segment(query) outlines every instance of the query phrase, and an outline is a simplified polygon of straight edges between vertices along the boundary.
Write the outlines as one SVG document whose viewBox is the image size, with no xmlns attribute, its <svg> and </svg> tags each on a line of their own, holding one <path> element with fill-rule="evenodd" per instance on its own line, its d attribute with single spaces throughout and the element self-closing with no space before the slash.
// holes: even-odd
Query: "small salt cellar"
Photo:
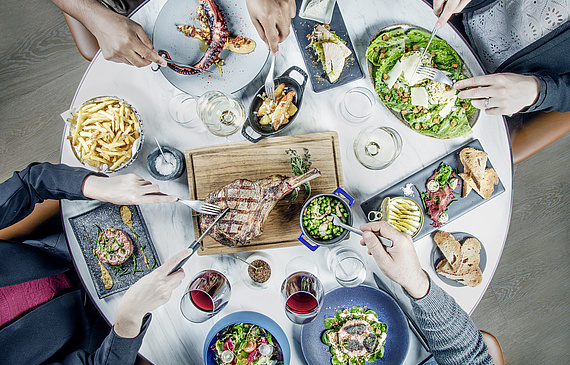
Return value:
<svg viewBox="0 0 570 365">
<path fill-rule="evenodd" d="M 157 147 L 147 156 L 147 169 L 153 178 L 164 181 L 169 180 L 173 180 L 181 176 L 184 170 L 185 165 L 184 160 L 184 156 L 181 151 L 171 147 L 165 146 L 161 146 L 164 156 L 161 153 L 160 149 Z"/>
</svg>

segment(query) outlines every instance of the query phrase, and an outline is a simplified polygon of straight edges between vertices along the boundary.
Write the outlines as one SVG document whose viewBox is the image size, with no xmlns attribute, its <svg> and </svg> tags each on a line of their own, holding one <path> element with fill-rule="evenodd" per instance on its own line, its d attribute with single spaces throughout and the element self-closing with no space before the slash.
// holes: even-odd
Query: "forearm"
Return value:
<svg viewBox="0 0 570 365">
<path fill-rule="evenodd" d="M 64 165 L 55 165 L 48 163 L 43 163 L 39 164 L 35 163 L 30 165 L 23 170 L 15 173 L 11 178 L 0 184 L 0 228 L 7 227 L 29 215 L 33 209 L 35 204 L 41 202 L 46 199 L 86 199 L 82 192 L 82 186 L 86 177 L 93 173 L 85 169 L 71 167 Z"/>
<path fill-rule="evenodd" d="M 420 328 L 426 339 L 431 351 L 439 365 L 484 364 L 493 364 L 493 360 L 489 354 L 480 332 L 470 318 L 450 295 L 430 281 L 430 288 L 428 294 L 423 298 L 416 300 L 412 298 L 412 307 Z"/>
<path fill-rule="evenodd" d="M 101 24 L 101 20 L 105 25 L 105 17 L 110 16 L 117 16 L 119 15 L 106 7 L 100 2 L 97 0 L 52 0 L 53 3 L 64 12 L 76 19 L 94 34 L 96 32 L 98 24 Z"/>
</svg>

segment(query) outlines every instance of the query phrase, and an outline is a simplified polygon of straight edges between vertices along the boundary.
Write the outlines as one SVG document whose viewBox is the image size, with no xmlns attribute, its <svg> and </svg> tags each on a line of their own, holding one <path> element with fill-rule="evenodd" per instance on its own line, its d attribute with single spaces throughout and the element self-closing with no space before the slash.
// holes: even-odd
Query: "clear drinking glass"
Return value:
<svg viewBox="0 0 570 365">
<path fill-rule="evenodd" d="M 402 147 L 402 141 L 398 132 L 390 127 L 373 127 L 362 130 L 354 142 L 353 146 L 356 157 L 361 164 L 367 168 L 377 170 L 385 168 L 392 164 L 400 154 Z"/>
<path fill-rule="evenodd" d="M 208 130 L 213 134 L 220 137 L 225 137 L 233 134 L 242 128 L 246 115 L 245 109 L 242 102 L 231 95 L 218 91 L 208 91 L 199 98 L 196 108 L 198 115 Z"/>
<path fill-rule="evenodd" d="M 181 311 L 185 318 L 194 323 L 201 323 L 214 316 L 228 303 L 231 295 L 231 287 L 229 282 L 223 274 L 215 270 L 203 270 L 195 275 L 188 286 L 185 293 L 182 298 L 180 304 Z"/>
<path fill-rule="evenodd" d="M 335 278 L 339 284 L 345 287 L 355 287 L 362 283 L 366 277 L 366 266 L 364 260 L 356 250 L 343 246 L 339 246 L 331 249 L 328 254 L 327 263 L 329 270 L 334 274 Z"/>
<path fill-rule="evenodd" d="M 169 103 L 169 113 L 172 119 L 178 124 L 184 127 L 198 130 L 200 129 L 204 129 L 204 125 L 199 120 L 196 108 L 197 104 L 196 98 L 189 94 L 181 93 L 172 98 Z"/>
<path fill-rule="evenodd" d="M 376 101 L 379 98 L 371 92 L 368 88 L 362 87 L 356 87 L 346 91 L 346 92 L 340 95 L 337 101 L 338 110 L 340 114 L 346 122 L 353 124 L 361 123 L 368 119 L 372 115 Z"/>
<path fill-rule="evenodd" d="M 319 312 L 323 303 L 324 291 L 323 286 L 319 279 L 314 275 L 305 271 L 291 273 L 284 281 L 281 287 L 281 295 L 284 303 L 286 316 L 294 323 L 299 324 L 305 324 L 309 323 L 315 319 Z"/>
</svg>

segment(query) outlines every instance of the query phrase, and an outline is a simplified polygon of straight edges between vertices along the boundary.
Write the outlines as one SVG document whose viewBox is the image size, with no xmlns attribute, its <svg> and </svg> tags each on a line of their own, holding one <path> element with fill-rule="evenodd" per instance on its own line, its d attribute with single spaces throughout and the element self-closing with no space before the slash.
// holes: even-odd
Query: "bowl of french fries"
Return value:
<svg viewBox="0 0 570 365">
<path fill-rule="evenodd" d="M 267 137 L 280 132 L 291 124 L 295 118 L 301 105 L 304 90 L 308 77 L 305 71 L 296 66 L 292 66 L 281 75 L 274 80 L 275 90 L 275 100 L 271 100 L 266 94 L 264 86 L 259 89 L 250 106 L 248 116 L 242 128 L 242 135 L 250 141 L 255 143 Z M 289 75 L 295 70 L 303 78 L 302 85 L 293 78 Z M 251 130 L 257 133 L 258 137 L 254 135 L 250 134 Z"/>
<path fill-rule="evenodd" d="M 137 111 L 128 103 L 124 100 L 116 97 L 106 96 L 91 98 L 85 102 L 78 108 L 71 111 L 71 116 L 66 119 L 69 124 L 69 133 L 67 138 L 70 142 L 72 150 L 78 160 L 86 167 L 93 170 L 105 172 L 115 172 L 127 167 L 135 160 L 144 140 L 142 121 Z"/>
</svg>

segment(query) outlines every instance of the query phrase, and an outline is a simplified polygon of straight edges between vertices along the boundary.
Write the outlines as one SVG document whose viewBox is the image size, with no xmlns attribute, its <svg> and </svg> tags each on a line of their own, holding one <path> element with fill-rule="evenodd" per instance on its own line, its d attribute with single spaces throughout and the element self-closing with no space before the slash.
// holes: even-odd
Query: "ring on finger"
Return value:
<svg viewBox="0 0 570 365">
<path fill-rule="evenodd" d="M 490 97 L 486 97 L 488 98 L 485 98 L 485 102 L 484 106 L 486 110 L 487 109 L 489 108 Z"/>
</svg>

